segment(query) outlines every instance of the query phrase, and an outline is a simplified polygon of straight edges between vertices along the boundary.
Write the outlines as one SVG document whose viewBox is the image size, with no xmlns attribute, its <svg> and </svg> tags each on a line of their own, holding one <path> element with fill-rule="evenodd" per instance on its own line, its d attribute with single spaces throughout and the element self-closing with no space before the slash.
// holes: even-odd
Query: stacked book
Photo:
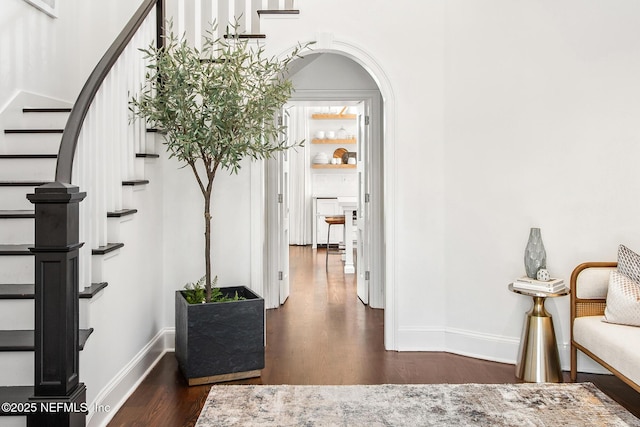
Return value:
<svg viewBox="0 0 640 427">
<path fill-rule="evenodd" d="M 562 279 L 551 278 L 550 280 L 546 281 L 541 281 L 524 276 L 517 279 L 513 282 L 513 288 L 519 289 L 544 292 L 551 293 L 559 292 L 565 289 L 565 285 Z"/>
</svg>

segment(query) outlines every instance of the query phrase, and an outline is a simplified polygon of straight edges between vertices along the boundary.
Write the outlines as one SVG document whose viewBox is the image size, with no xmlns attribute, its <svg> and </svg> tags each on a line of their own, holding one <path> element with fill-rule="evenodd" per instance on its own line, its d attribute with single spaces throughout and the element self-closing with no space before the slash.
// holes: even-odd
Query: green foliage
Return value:
<svg viewBox="0 0 640 427">
<path fill-rule="evenodd" d="M 207 32 L 202 51 L 188 45 L 184 36 L 178 39 L 168 22 L 169 34 L 165 38 L 165 48 L 152 46 L 143 50 L 146 59 L 150 61 L 141 94 L 131 100 L 130 107 L 134 114 L 165 133 L 166 145 L 170 155 L 190 165 L 202 160 L 207 171 L 215 173 L 218 166 L 237 174 L 244 158 L 263 159 L 290 147 L 283 136 L 285 128 L 274 120 L 275 116 L 291 96 L 292 83 L 283 76 L 290 63 L 305 47 L 299 46 L 285 58 L 266 57 L 263 48 L 250 46 L 249 40 L 233 37 L 238 25 L 228 30 L 228 38 L 216 38 L 216 24 Z"/>
<path fill-rule="evenodd" d="M 285 58 L 267 57 L 262 47 L 250 45 L 248 40 L 237 37 L 238 24 L 228 29 L 226 38 L 217 38 L 215 22 L 205 37 L 202 51 L 188 45 L 185 37 L 179 38 L 173 33 L 170 21 L 167 25 L 169 34 L 164 38 L 164 47 L 158 48 L 153 45 L 141 51 L 149 62 L 143 86 L 138 96 L 131 99 L 130 108 L 134 117 L 142 118 L 163 133 L 167 150 L 171 158 L 176 158 L 191 169 L 203 196 L 205 227 L 205 300 L 212 301 L 211 270 L 211 198 L 215 174 L 221 168 L 237 174 L 244 159 L 260 160 L 272 157 L 275 153 L 301 144 L 288 142 L 285 137 L 285 127 L 274 119 L 291 95 L 293 83 L 285 78 L 288 65 L 309 45 L 299 45 Z M 201 297 L 193 290 L 196 299 Z"/>
<path fill-rule="evenodd" d="M 206 276 L 204 276 L 196 282 L 187 284 L 183 293 L 187 302 L 190 304 L 198 304 L 206 302 L 206 291 L 205 284 Z M 218 277 L 216 275 L 212 282 L 211 297 L 210 302 L 226 302 L 244 300 L 247 298 L 239 296 L 237 290 L 232 298 L 227 296 L 218 288 L 214 286 L 217 284 Z"/>
</svg>

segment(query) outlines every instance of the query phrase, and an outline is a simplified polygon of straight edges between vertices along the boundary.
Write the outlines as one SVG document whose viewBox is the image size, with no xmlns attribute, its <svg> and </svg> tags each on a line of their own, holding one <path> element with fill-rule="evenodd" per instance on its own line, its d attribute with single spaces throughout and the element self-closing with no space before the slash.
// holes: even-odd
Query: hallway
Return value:
<svg viewBox="0 0 640 427">
<path fill-rule="evenodd" d="M 439 352 L 399 352 L 385 351 L 383 345 L 383 311 L 371 309 L 363 305 L 356 296 L 355 275 L 343 275 L 339 256 L 329 257 L 329 274 L 325 272 L 325 250 L 313 250 L 307 246 L 292 246 L 290 250 L 291 262 L 291 295 L 281 308 L 267 311 L 267 333 L 266 366 L 260 378 L 235 382 L 232 384 L 373 384 L 398 383 L 516 383 L 513 365 L 492 362 Z M 207 385 L 188 387 L 178 370 L 174 354 L 168 352 L 160 361 L 112 420 L 109 426 L 157 426 L 178 427 L 194 425 L 211 386 Z M 579 374 L 578 381 L 591 381 L 609 395 L 640 417 L 640 395 L 613 376 Z"/>
</svg>

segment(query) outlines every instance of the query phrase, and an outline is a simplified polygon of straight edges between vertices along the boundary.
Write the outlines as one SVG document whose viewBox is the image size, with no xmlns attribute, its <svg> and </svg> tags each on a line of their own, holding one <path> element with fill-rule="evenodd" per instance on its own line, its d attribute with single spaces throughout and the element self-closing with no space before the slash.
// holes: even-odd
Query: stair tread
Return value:
<svg viewBox="0 0 640 427">
<path fill-rule="evenodd" d="M 5 129 L 4 132 L 6 134 L 28 134 L 37 133 L 58 134 L 62 134 L 64 130 L 63 129 L 49 128 L 16 128 L 14 129 Z"/>
<path fill-rule="evenodd" d="M 103 255 L 116 250 L 123 247 L 125 243 L 108 243 L 107 245 L 103 246 L 101 246 L 92 250 L 92 254 L 95 255 Z"/>
<path fill-rule="evenodd" d="M 35 296 L 35 284 L 0 284 L 0 300 L 5 299 L 33 299 Z M 103 289 L 108 286 L 108 282 L 102 282 L 98 283 L 93 283 L 89 286 L 85 287 L 84 290 L 79 292 L 79 298 L 86 299 L 90 299 Z"/>
<path fill-rule="evenodd" d="M 35 210 L 0 210 L 0 219 L 17 218 L 35 218 Z M 120 217 L 133 214 L 138 212 L 137 209 L 123 209 L 117 211 L 107 212 L 107 217 Z"/>
<path fill-rule="evenodd" d="M 50 182 L 44 181 L 0 181 L 0 186 L 26 186 L 35 187 L 43 185 L 48 183 Z"/>
<path fill-rule="evenodd" d="M 33 210 L 0 210 L 0 218 L 6 218 L 4 219 L 11 218 L 13 219 L 18 218 L 34 218 L 35 216 L 35 211 Z"/>
<path fill-rule="evenodd" d="M 0 159 L 55 159 L 57 158 L 57 154 L 0 154 Z"/>
<path fill-rule="evenodd" d="M 34 395 L 34 386 L 0 386 L 0 402 L 15 403 L 27 403 L 30 397 Z M 0 409 L 0 416 L 4 416 L 9 415 L 13 416 L 22 415 L 26 415 L 26 413 L 19 412 L 15 412 L 7 413 Z"/>
<path fill-rule="evenodd" d="M 33 244 L 0 244 L 0 255 L 32 255 L 32 252 L 28 249 L 33 246 Z"/>
<path fill-rule="evenodd" d="M 263 34 L 225 34 L 224 37 L 226 39 L 238 38 L 241 39 L 265 39 L 267 35 Z"/>
<path fill-rule="evenodd" d="M 0 244 L 0 255 L 32 255 L 32 252 L 28 249 L 34 247 L 33 243 L 29 244 Z M 97 255 L 102 255 L 115 250 L 123 247 L 125 243 L 107 243 L 107 245 L 101 246 L 92 250 L 92 254 Z"/>
<path fill-rule="evenodd" d="M 22 109 L 23 113 L 67 113 L 71 112 L 72 108 L 68 107 L 59 108 L 61 107 L 56 107 L 54 108 L 24 108 Z"/>
<path fill-rule="evenodd" d="M 122 185 L 128 186 L 132 186 L 149 184 L 149 180 L 126 180 L 122 182 Z"/>
<path fill-rule="evenodd" d="M 0 330 L 0 351 L 34 351 L 34 330 Z M 79 329 L 79 349 L 82 350 L 86 342 L 93 331 L 93 327 L 88 329 Z"/>
<path fill-rule="evenodd" d="M 136 209 L 123 209 L 115 211 L 107 212 L 107 217 L 110 218 L 119 218 L 125 216 L 131 215 L 136 213 L 139 211 Z"/>
<path fill-rule="evenodd" d="M 93 283 L 89 286 L 84 288 L 84 290 L 79 293 L 79 298 L 86 299 L 90 299 L 102 290 L 108 286 L 108 282 L 101 282 L 97 283 Z"/>
<path fill-rule="evenodd" d="M 298 9 L 287 9 L 285 10 L 257 10 L 258 15 L 295 15 L 300 14 L 300 10 Z"/>
<path fill-rule="evenodd" d="M 34 284 L 0 284 L 0 299 L 34 299 Z"/>
</svg>

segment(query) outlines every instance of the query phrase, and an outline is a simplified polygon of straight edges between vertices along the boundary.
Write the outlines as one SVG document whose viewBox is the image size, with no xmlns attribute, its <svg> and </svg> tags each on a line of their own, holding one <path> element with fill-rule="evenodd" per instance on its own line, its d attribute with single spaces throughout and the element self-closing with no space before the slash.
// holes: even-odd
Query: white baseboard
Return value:
<svg viewBox="0 0 640 427">
<path fill-rule="evenodd" d="M 481 359 L 514 364 L 518 352 L 519 339 L 452 328 L 401 328 L 396 335 L 398 351 L 442 351 Z"/>
<path fill-rule="evenodd" d="M 431 328 L 407 327 L 398 329 L 395 335 L 396 347 L 397 351 L 430 351 L 434 352 L 441 351 L 446 351 L 446 333 L 444 328 Z"/>
<path fill-rule="evenodd" d="M 454 328 L 403 328 L 397 331 L 397 351 L 441 351 L 486 360 L 515 365 L 518 353 L 520 338 L 489 334 Z M 607 370 L 578 351 L 578 371 L 587 373 L 604 374 L 611 374 Z M 570 347 L 568 343 L 558 344 L 562 370 L 570 370 Z"/>
<path fill-rule="evenodd" d="M 519 338 L 508 337 L 499 335 L 480 333 L 467 330 L 452 328 L 446 328 L 446 351 L 466 356 L 508 364 L 515 364 L 517 356 L 519 344 Z"/>
<path fill-rule="evenodd" d="M 95 400 L 89 404 L 89 412 L 87 416 L 87 427 L 105 427 L 111 419 L 166 352 L 173 351 L 175 332 L 174 328 L 165 328 L 160 331 L 98 394 Z"/>
</svg>

